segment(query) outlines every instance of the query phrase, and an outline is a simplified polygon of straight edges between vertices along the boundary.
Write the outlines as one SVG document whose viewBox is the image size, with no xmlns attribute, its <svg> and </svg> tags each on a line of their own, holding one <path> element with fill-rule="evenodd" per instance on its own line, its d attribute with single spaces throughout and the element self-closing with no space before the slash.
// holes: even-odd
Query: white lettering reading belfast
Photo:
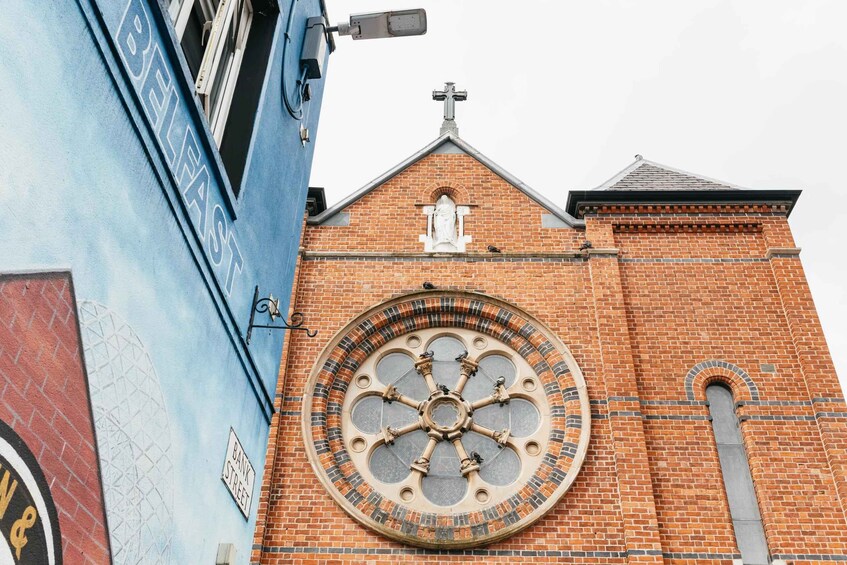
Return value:
<svg viewBox="0 0 847 565">
<path fill-rule="evenodd" d="M 151 122 L 156 136 L 173 174 L 183 201 L 204 247 L 224 284 L 225 294 L 230 297 L 236 279 L 243 269 L 243 260 L 234 232 L 221 206 L 210 201 L 211 181 L 207 159 L 201 151 L 189 119 L 182 135 L 174 129 L 175 117 L 182 107 L 179 94 L 173 84 L 171 75 L 158 45 L 153 43 L 150 19 L 141 0 L 130 0 L 128 4 L 118 30 L 116 41 L 127 70 L 134 82 L 147 115 Z M 178 152 L 174 149 L 173 137 L 181 141 Z"/>
</svg>

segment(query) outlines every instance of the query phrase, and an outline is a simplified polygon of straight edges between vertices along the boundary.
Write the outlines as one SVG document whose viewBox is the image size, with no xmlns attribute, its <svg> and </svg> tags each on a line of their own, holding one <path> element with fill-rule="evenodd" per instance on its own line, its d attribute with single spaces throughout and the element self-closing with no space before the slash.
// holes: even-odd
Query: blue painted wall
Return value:
<svg viewBox="0 0 847 565">
<path fill-rule="evenodd" d="M 94 391 L 92 395 L 115 562 L 213 563 L 218 543 L 236 543 L 239 563 L 248 563 L 257 507 L 255 499 L 246 521 L 220 479 L 230 427 L 236 432 L 257 474 L 252 497 L 258 498 L 283 334 L 257 329 L 249 346 L 245 343 L 254 285 L 281 298 L 280 311 L 287 312 L 314 144 L 300 145 L 298 120 L 291 118 L 281 103 L 280 84 L 284 77 L 293 90 L 306 18 L 321 15 L 320 0 L 282 0 L 240 197 L 234 197 L 166 14 L 155 0 L 78 0 L 74 2 L 4 2 L 0 34 L 0 273 L 70 268 L 79 302 L 86 364 Z M 324 81 L 314 81 L 303 124 L 315 139 Z M 157 417 L 157 433 L 129 427 Z M 286 28 L 292 11 L 291 43 L 282 61 Z M 150 513 L 157 515 L 139 530 L 137 523 Z M 141 508 L 155 499 L 157 508 Z M 125 486 L 134 480 L 144 487 Z"/>
</svg>

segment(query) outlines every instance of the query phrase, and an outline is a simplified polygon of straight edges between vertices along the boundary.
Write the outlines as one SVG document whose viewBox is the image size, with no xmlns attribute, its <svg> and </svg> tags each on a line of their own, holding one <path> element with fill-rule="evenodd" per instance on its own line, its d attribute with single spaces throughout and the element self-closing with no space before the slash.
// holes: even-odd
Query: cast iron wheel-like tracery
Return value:
<svg viewBox="0 0 847 565">
<path fill-rule="evenodd" d="M 471 430 L 491 438 L 498 442 L 500 448 L 506 445 L 510 434 L 509 429 L 493 430 L 472 422 L 473 410 L 497 403 L 501 405 L 509 402 L 509 396 L 504 386 L 505 378 L 498 379 L 490 396 L 470 404 L 461 395 L 467 381 L 477 373 L 479 364 L 469 359 L 466 350 L 455 359 L 460 365 L 460 378 L 454 390 L 450 390 L 446 385 L 436 383 L 432 376 L 432 352 L 423 353 L 415 365 L 416 371 L 425 379 L 431 395 L 427 400 L 417 403 L 399 393 L 394 385 L 389 385 L 383 394 L 383 400 L 387 402 L 399 401 L 418 410 L 421 417 L 419 422 L 408 425 L 400 429 L 385 427 L 382 432 L 385 443 L 391 445 L 400 436 L 422 428 L 427 433 L 429 440 L 423 452 L 409 468 L 413 471 L 427 476 L 431 457 L 437 442 L 446 441 L 453 445 L 460 460 L 462 477 L 478 472 L 483 459 L 476 451 L 468 452 L 462 442 L 462 435 Z M 455 417 L 446 419 L 438 416 L 436 412 L 449 413 L 451 409 Z"/>
<path fill-rule="evenodd" d="M 427 501 L 437 506 L 451 506 L 467 500 L 468 490 L 479 505 L 490 501 L 492 488 L 514 483 L 525 465 L 530 465 L 546 440 L 541 420 L 543 409 L 543 392 L 534 393 L 537 382 L 529 375 L 519 375 L 516 366 L 499 350 L 483 350 L 473 356 L 455 336 L 440 336 L 414 358 L 411 351 L 388 353 L 376 366 L 377 380 L 356 394 L 351 403 L 353 425 L 366 434 L 353 440 L 352 450 L 372 448 L 367 465 L 374 477 L 382 482 L 397 485 L 400 499 L 407 503 L 421 491 Z M 374 413 L 381 409 L 378 428 Z"/>
</svg>

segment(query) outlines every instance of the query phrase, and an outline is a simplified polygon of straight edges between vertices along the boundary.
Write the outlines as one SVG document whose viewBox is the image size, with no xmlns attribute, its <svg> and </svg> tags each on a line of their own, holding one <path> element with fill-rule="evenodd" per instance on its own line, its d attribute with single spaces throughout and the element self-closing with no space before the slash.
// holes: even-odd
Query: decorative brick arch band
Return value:
<svg viewBox="0 0 847 565">
<path fill-rule="evenodd" d="M 346 326 L 327 345 L 312 372 L 304 393 L 302 426 L 307 454 L 314 471 L 334 500 L 352 517 L 365 526 L 393 539 L 416 546 L 447 549 L 475 547 L 505 538 L 529 526 L 553 508 L 571 486 L 585 458 L 590 434 L 590 410 L 585 381 L 570 352 L 549 330 L 515 307 L 484 295 L 473 293 L 436 291 L 417 293 L 389 301 L 370 310 Z M 507 345 L 532 367 L 543 387 L 549 405 L 551 430 L 538 467 L 527 482 L 514 488 L 515 494 L 500 503 L 470 511 L 454 511 L 448 506 L 443 513 L 424 512 L 386 498 L 356 470 L 342 436 L 342 405 L 347 389 L 361 364 L 382 345 L 399 336 L 421 330 L 440 327 L 466 329 L 484 334 Z"/>
<path fill-rule="evenodd" d="M 756 384 L 747 372 L 734 364 L 718 360 L 707 360 L 699 363 L 690 369 L 685 378 L 685 389 L 688 400 L 705 400 L 705 389 L 707 385 L 716 382 L 722 382 L 728 385 L 736 396 L 743 396 L 743 398 L 736 398 L 736 401 L 747 400 L 759 400 L 759 392 Z"/>
<path fill-rule="evenodd" d="M 430 185 L 426 188 L 427 202 L 435 203 L 440 196 L 445 194 L 451 198 L 455 203 L 461 205 L 466 204 L 470 204 L 469 199 L 469 192 L 462 184 L 450 181 L 440 181 Z"/>
</svg>

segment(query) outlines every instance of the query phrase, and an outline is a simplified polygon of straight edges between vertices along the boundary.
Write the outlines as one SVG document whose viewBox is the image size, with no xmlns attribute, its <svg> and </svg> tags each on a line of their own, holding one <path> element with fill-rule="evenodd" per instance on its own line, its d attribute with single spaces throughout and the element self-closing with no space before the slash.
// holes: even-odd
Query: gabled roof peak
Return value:
<svg viewBox="0 0 847 565">
<path fill-rule="evenodd" d="M 593 190 L 623 190 L 627 191 L 654 190 L 747 190 L 743 187 L 665 165 L 645 159 L 639 153 L 633 162 L 607 181 L 598 186 Z"/>
<path fill-rule="evenodd" d="M 508 183 L 515 187 L 567 225 L 572 227 L 583 226 L 583 222 L 574 218 L 551 201 L 531 188 L 522 181 L 504 169 L 456 135 L 448 131 L 441 135 L 423 148 L 361 188 L 320 214 L 307 219 L 308 225 L 320 225 L 389 180 L 420 160 L 431 154 L 458 154 L 463 153 L 472 157 Z"/>
</svg>

